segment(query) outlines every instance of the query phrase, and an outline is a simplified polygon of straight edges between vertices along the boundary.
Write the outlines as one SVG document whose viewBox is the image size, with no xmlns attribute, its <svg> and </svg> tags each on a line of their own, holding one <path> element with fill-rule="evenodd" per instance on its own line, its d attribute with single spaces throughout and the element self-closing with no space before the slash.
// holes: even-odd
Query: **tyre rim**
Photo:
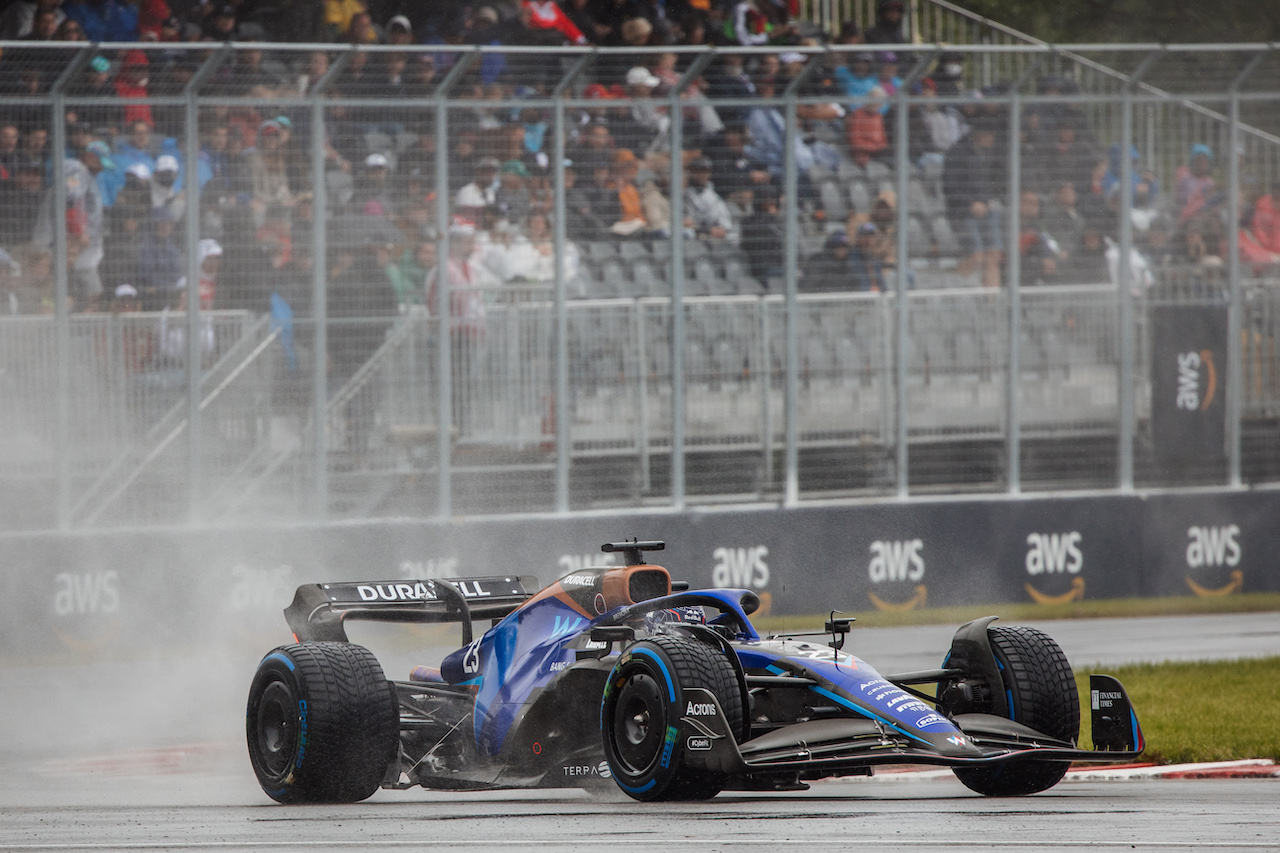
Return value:
<svg viewBox="0 0 1280 853">
<path fill-rule="evenodd" d="M 661 753 L 666 727 L 665 723 L 667 702 L 657 681 L 646 673 L 637 673 L 626 682 L 619 694 L 614 714 L 614 741 L 619 758 L 628 774 L 643 775 L 655 765 Z"/>
<path fill-rule="evenodd" d="M 272 682 L 263 692 L 257 715 L 257 737 L 258 753 L 265 770 L 275 777 L 284 777 L 293 757 L 297 728 L 296 720 L 297 703 L 292 690 L 279 680 Z"/>
</svg>

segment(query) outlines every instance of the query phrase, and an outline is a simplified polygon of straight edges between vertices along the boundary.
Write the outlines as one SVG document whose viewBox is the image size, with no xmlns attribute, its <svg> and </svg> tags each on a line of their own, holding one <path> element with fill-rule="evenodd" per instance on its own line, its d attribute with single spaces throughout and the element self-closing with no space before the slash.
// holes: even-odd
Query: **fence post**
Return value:
<svg viewBox="0 0 1280 853">
<path fill-rule="evenodd" d="M 906 499 L 909 494 L 908 464 L 909 460 L 906 395 L 908 361 L 907 357 L 910 269 L 909 234 L 909 180 L 910 176 L 909 139 L 909 110 L 908 95 L 911 87 L 922 76 L 936 53 L 932 52 L 919 56 L 914 67 L 902 81 L 895 94 L 895 190 L 897 194 L 895 262 L 897 269 L 895 280 L 896 357 L 895 366 L 895 382 L 898 390 L 895 396 L 896 446 L 896 490 L 898 499 Z"/>
<path fill-rule="evenodd" d="M 1227 351 L 1226 431 L 1228 471 L 1228 485 L 1236 489 L 1242 485 L 1241 468 L 1242 412 L 1244 391 L 1242 362 L 1246 351 L 1242 339 L 1242 311 L 1241 266 L 1239 246 L 1239 224 L 1241 219 L 1240 178 L 1240 106 L 1239 89 L 1268 54 L 1260 52 L 1255 54 L 1233 81 L 1229 90 L 1228 165 L 1228 263 L 1229 293 Z"/>
<path fill-rule="evenodd" d="M 200 238 L 198 160 L 199 152 L 198 89 L 209 76 L 229 56 L 229 48 L 224 46 L 206 59 L 184 89 L 184 181 L 183 185 L 184 201 L 186 300 L 187 459 L 187 509 L 189 523 L 198 523 L 202 517 L 203 459 L 201 420 L 202 348 L 199 289 L 200 262 L 198 248 Z"/>
<path fill-rule="evenodd" d="M 1006 225 L 1006 237 L 1008 312 L 1007 323 L 1009 342 L 1006 376 L 1006 469 L 1007 491 L 1011 494 L 1021 493 L 1020 464 L 1021 443 L 1019 394 L 1021 317 L 1020 294 L 1021 263 L 1019 242 L 1021 207 L 1021 147 L 1020 140 L 1022 109 L 1021 91 L 1026 82 L 1037 72 L 1045 57 L 1042 53 L 1034 58 L 1020 76 L 1009 87 L 1009 201 Z"/>
<path fill-rule="evenodd" d="M 790 83 L 784 93 L 784 221 L 785 352 L 784 431 L 784 506 L 794 506 L 799 499 L 798 466 L 798 388 L 799 384 L 798 287 L 799 242 L 798 165 L 796 161 L 797 123 L 797 89 L 813 65 L 806 63 L 803 70 Z"/>
<path fill-rule="evenodd" d="M 452 88 L 479 56 L 478 49 L 459 56 L 434 93 L 436 146 L 436 225 L 439 243 L 435 273 L 437 334 L 437 459 L 438 495 L 437 516 L 447 520 L 452 514 L 452 434 L 453 412 L 450 289 L 448 270 L 450 246 L 449 232 L 451 203 L 449 188 L 449 143 L 447 98 Z"/>
<path fill-rule="evenodd" d="M 1148 70 L 1163 53 L 1154 50 L 1145 57 L 1126 83 L 1122 94 L 1120 157 L 1120 182 L 1121 196 L 1117 274 L 1117 283 L 1120 308 L 1120 367 L 1118 385 L 1118 490 L 1129 493 L 1134 488 L 1135 387 L 1135 308 L 1132 290 L 1130 258 L 1133 246 L 1132 220 L 1133 194 L 1133 163 L 1129 153 L 1133 146 L 1133 91 Z"/>
<path fill-rule="evenodd" d="M 71 490 L 71 360 L 70 319 L 68 307 L 69 287 L 68 276 L 65 167 L 66 149 L 65 104 L 62 89 L 86 56 L 82 49 L 80 54 L 58 78 L 51 89 L 52 197 L 50 211 L 53 236 L 55 282 L 54 307 L 56 375 L 56 410 L 55 445 L 57 458 L 56 479 L 56 506 L 58 529 L 66 531 L 72 527 Z"/>
<path fill-rule="evenodd" d="M 352 53 L 348 50 L 340 55 L 316 83 L 309 94 L 311 116 L 310 161 L 313 191 L 312 253 L 312 288 L 313 354 L 312 447 L 313 485 L 312 494 L 314 520 L 322 522 L 327 518 L 328 503 L 328 437 L 327 428 L 328 406 L 327 355 L 327 237 L 326 130 L 323 102 L 326 91 L 348 62 Z"/>
<path fill-rule="evenodd" d="M 555 112 L 553 146 L 553 227 L 555 270 L 554 295 L 555 326 L 554 361 L 555 365 L 554 415 L 556 436 L 555 511 L 562 514 L 570 511 L 569 478 L 572 461 L 571 410 L 569 404 L 569 355 L 567 303 L 567 285 L 565 273 L 565 254 L 567 242 L 564 176 L 566 139 L 564 95 L 594 58 L 594 53 L 581 56 L 557 84 L 552 94 Z"/>
</svg>

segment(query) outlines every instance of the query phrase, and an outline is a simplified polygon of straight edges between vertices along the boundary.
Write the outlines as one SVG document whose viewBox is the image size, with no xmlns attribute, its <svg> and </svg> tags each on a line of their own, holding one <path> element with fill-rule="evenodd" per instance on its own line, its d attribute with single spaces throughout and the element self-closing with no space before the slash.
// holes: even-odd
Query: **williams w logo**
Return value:
<svg viewBox="0 0 1280 853">
<path fill-rule="evenodd" d="M 571 616 L 563 617 L 555 615 L 551 636 L 558 637 L 576 630 L 586 621 L 581 617 Z"/>
<path fill-rule="evenodd" d="M 1206 411 L 1212 403 L 1216 394 L 1216 370 L 1211 349 L 1198 352 L 1189 352 L 1177 354 L 1178 376 L 1176 403 L 1177 408 L 1187 411 Z M 1201 391 L 1202 370 L 1204 375 L 1204 390 L 1202 396 Z"/>
</svg>

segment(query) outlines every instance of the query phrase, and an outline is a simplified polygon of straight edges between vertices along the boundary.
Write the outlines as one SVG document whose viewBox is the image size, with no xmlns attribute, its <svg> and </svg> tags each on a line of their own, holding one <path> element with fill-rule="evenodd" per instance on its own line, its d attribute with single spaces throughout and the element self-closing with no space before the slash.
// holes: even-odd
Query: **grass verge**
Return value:
<svg viewBox="0 0 1280 853">
<path fill-rule="evenodd" d="M 1178 763 L 1265 758 L 1280 761 L 1280 657 L 1225 662 L 1185 662 L 1131 665 L 1105 670 L 1123 683 L 1136 711 L 1148 744 L 1143 760 L 1159 763 Z M 1082 707 L 1081 744 L 1091 744 L 1089 698 L 1087 674 L 1077 675 Z"/>
</svg>

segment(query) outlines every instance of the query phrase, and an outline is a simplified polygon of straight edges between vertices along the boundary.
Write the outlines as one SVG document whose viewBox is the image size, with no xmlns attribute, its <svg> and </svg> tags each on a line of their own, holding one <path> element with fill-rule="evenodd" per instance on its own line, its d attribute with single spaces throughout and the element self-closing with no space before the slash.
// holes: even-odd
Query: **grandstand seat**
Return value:
<svg viewBox="0 0 1280 853">
<path fill-rule="evenodd" d="M 634 294 L 639 297 L 663 295 L 666 291 L 665 278 L 649 258 L 638 258 L 631 263 L 631 277 L 634 285 L 633 290 Z"/>
<path fill-rule="evenodd" d="M 841 183 L 847 184 L 855 180 L 861 180 L 865 178 L 865 171 L 856 164 L 851 161 L 845 160 L 841 160 L 836 171 L 837 177 Z"/>
<path fill-rule="evenodd" d="M 925 257 L 933 254 L 933 243 L 920 217 L 913 215 L 908 218 L 908 227 L 907 234 L 909 254 L 913 257 Z"/>
<path fill-rule="evenodd" d="M 629 283 L 624 264 L 618 257 L 603 259 L 599 265 L 599 278 L 601 295 L 611 297 L 625 294 L 629 289 Z"/>
<path fill-rule="evenodd" d="M 618 249 L 618 253 L 623 260 L 630 261 L 634 261 L 642 258 L 646 259 L 652 256 L 648 244 L 642 241 L 632 240 L 627 240 L 619 242 Z"/>
<path fill-rule="evenodd" d="M 867 184 L 860 180 L 854 180 L 849 186 L 850 205 L 856 213 L 870 214 L 873 203 L 873 197 Z"/>
<path fill-rule="evenodd" d="M 710 254 L 707 241 L 685 239 L 682 244 L 683 254 L 686 263 L 690 263 L 695 260 L 701 258 Z"/>
<path fill-rule="evenodd" d="M 618 256 L 618 249 L 616 241 L 590 241 L 584 244 L 584 255 L 589 259 L 595 262 L 600 262 L 610 259 L 616 259 Z"/>
<path fill-rule="evenodd" d="M 945 215 L 936 215 L 929 222 L 929 227 L 932 234 L 934 244 L 937 248 L 938 253 L 943 256 L 953 257 L 961 254 L 961 246 L 958 238 Z"/>
<path fill-rule="evenodd" d="M 875 160 L 871 160 L 867 164 L 865 169 L 868 181 L 875 183 L 892 182 L 894 177 L 892 168 L 883 162 Z"/>
<path fill-rule="evenodd" d="M 833 221 L 842 221 L 848 214 L 848 206 L 840 186 L 833 180 L 826 180 L 820 184 L 819 189 L 822 205 L 828 220 Z"/>
</svg>

